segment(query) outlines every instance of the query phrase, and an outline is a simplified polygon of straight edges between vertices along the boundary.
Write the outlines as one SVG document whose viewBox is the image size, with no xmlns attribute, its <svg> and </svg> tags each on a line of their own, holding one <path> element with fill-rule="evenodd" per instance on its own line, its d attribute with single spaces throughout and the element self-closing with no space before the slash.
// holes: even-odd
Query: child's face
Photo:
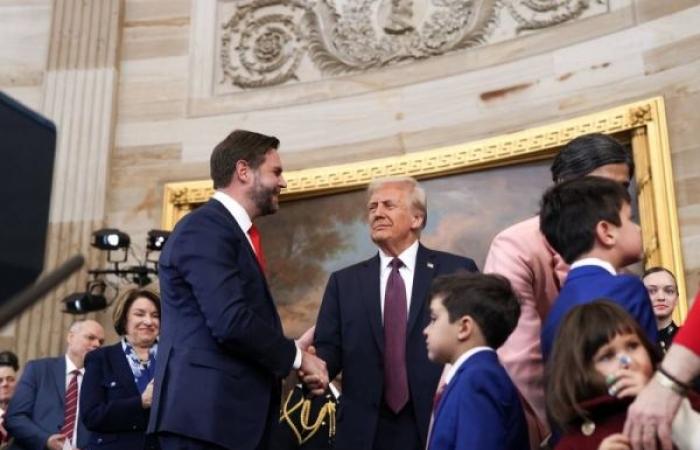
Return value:
<svg viewBox="0 0 700 450">
<path fill-rule="evenodd" d="M 641 229 L 639 225 L 632 220 L 632 212 L 630 204 L 624 203 L 621 209 L 620 214 L 621 225 L 617 229 L 617 233 L 616 246 L 619 250 L 621 261 L 620 267 L 624 267 L 631 264 L 638 262 L 641 258 L 643 250 L 642 248 Z"/>
<path fill-rule="evenodd" d="M 678 300 L 678 294 L 676 284 L 674 280 L 670 274 L 664 271 L 659 271 L 647 275 L 643 280 L 649 294 L 653 307 L 654 313 L 658 320 L 665 320 L 671 316 Z"/>
<path fill-rule="evenodd" d="M 608 379 L 619 376 L 621 372 L 628 371 L 636 373 L 644 378 L 645 382 L 651 377 L 653 370 L 650 357 L 639 336 L 634 333 L 627 333 L 625 334 L 618 334 L 604 345 L 600 347 L 593 357 L 593 365 L 596 371 L 600 373 L 604 378 Z"/>
<path fill-rule="evenodd" d="M 442 296 L 437 296 L 432 298 L 430 305 L 430 320 L 423 333 L 426 337 L 426 342 L 428 353 L 428 357 L 432 362 L 443 363 L 451 362 L 459 342 L 458 336 L 459 330 L 459 321 L 450 324 L 448 312 L 442 302 Z"/>
</svg>

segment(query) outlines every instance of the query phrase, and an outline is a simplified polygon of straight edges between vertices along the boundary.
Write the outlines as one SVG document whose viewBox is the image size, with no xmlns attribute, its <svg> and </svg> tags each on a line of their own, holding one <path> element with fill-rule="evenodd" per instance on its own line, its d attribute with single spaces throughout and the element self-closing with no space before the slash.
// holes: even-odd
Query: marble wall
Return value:
<svg viewBox="0 0 700 450">
<path fill-rule="evenodd" d="M 400 1 L 401 10 L 391 9 L 392 2 L 361 0 L 271 2 L 278 17 L 288 8 L 303 27 L 285 20 L 276 32 L 244 35 L 225 24 L 240 11 L 251 15 L 246 25 L 264 22 L 265 11 L 253 11 L 256 1 L 192 0 L 121 0 L 114 4 L 120 20 L 110 39 L 115 39 L 113 113 L 90 118 L 95 126 L 108 125 L 110 143 L 96 146 L 104 157 L 104 189 L 87 184 L 75 185 L 77 191 L 89 189 L 103 196 L 102 203 L 89 211 L 89 219 L 128 231 L 137 246 L 145 241 L 146 230 L 159 227 L 164 182 L 207 178 L 210 149 L 233 128 L 247 128 L 279 136 L 286 169 L 299 169 L 407 153 L 516 131 L 658 95 L 666 101 L 677 200 L 689 292 L 693 292 L 700 281 L 700 135 L 696 105 L 700 98 L 700 0 L 620 0 L 550 3 L 564 5 L 541 16 L 522 10 L 525 1 L 513 0 L 498 9 L 495 2 Z M 47 106 L 53 88 L 47 85 L 53 71 L 48 59 L 56 34 L 56 15 L 68 8 L 88 8 L 87 1 L 0 0 L 0 89 L 57 119 L 57 111 Z M 390 56 L 363 63 L 349 57 L 340 40 L 314 41 L 312 30 L 337 30 L 322 22 L 321 6 L 347 7 L 342 11 L 366 14 L 364 9 L 352 10 L 352 4 L 370 4 L 376 37 L 395 52 L 425 47 L 427 24 L 439 8 L 461 3 L 466 8 L 460 26 L 430 55 L 394 58 Z M 8 335 L 25 358 L 55 352 L 65 320 L 53 319 L 53 331 L 32 341 L 25 317 Z M 227 64 L 248 69 L 248 77 L 269 74 L 264 87 L 246 85 L 225 70 Z M 249 53 L 248 65 L 231 62 L 233 43 Z M 289 69 L 297 52 L 302 52 L 291 77 L 273 79 L 272 74 Z M 97 257 L 77 235 L 76 248 Z M 519 13 L 538 26 L 526 27 L 517 18 Z M 311 57 L 313 50 L 327 55 L 326 60 Z M 56 316 L 57 308 L 45 308 L 43 314 Z M 586 3 L 588 7 L 576 12 L 573 5 Z M 334 57 L 346 66 L 327 62 Z M 88 225 L 76 233 L 89 234 Z M 69 152 L 65 143 L 58 152 Z"/>
</svg>

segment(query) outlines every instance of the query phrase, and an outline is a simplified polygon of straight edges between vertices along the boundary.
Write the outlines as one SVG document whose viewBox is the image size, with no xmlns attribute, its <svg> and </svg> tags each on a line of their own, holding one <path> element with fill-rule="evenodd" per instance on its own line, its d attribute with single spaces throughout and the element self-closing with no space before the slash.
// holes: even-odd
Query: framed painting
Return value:
<svg viewBox="0 0 700 450">
<path fill-rule="evenodd" d="M 680 299 L 676 312 L 676 320 L 682 321 L 688 310 L 663 99 L 657 97 L 577 118 L 480 141 L 393 157 L 284 173 L 289 187 L 282 193 L 282 205 L 278 213 L 258 220 L 268 261 L 268 279 L 287 334 L 295 336 L 314 324 L 328 277 L 333 271 L 370 257 L 377 251 L 370 239 L 366 221 L 366 196 L 364 189 L 373 178 L 394 175 L 409 175 L 418 178 L 428 194 L 428 222 L 420 240 L 429 247 L 472 257 L 481 268 L 491 241 L 494 235 L 509 225 L 536 214 L 541 193 L 552 183 L 549 168 L 552 159 L 563 145 L 579 135 L 594 132 L 609 133 L 632 148 L 636 166 L 636 178 L 632 188 L 636 198 L 636 209 L 643 232 L 644 256 L 642 264 L 646 267 L 661 265 L 673 271 L 678 277 Z M 170 230 L 180 218 L 209 199 L 213 192 L 210 180 L 165 184 L 162 227 Z"/>
</svg>

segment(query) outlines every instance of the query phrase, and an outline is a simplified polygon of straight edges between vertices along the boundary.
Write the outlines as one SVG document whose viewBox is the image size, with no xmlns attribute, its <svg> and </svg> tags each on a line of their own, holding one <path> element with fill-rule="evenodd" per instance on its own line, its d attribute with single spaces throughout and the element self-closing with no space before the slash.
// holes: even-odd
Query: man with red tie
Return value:
<svg viewBox="0 0 700 450">
<path fill-rule="evenodd" d="M 428 323 L 429 311 L 426 302 L 432 280 L 437 276 L 463 270 L 475 272 L 477 268 L 471 259 L 428 249 L 419 243 L 420 234 L 426 223 L 427 212 L 425 191 L 411 177 L 392 177 L 373 181 L 368 188 L 368 215 L 371 237 L 379 249 L 378 254 L 367 260 L 333 273 L 328 282 L 317 321 L 314 343 L 318 354 L 326 362 L 331 379 L 342 370 L 343 392 L 337 414 L 337 430 L 335 444 L 336 450 L 421 450 L 425 448 L 433 398 L 443 366 L 429 361 L 422 331 Z"/>
<path fill-rule="evenodd" d="M 88 441 L 89 432 L 79 419 L 78 402 L 79 392 L 84 370 L 84 358 L 88 352 L 101 346 L 104 342 L 104 330 L 100 324 L 92 320 L 77 321 L 71 325 L 67 338 L 67 350 L 65 355 L 57 358 L 46 358 L 30 361 L 26 366 L 8 408 L 5 418 L 5 427 L 14 440 L 11 450 L 37 450 L 41 449 L 62 450 L 65 444 L 70 448 L 84 448 Z"/>
<path fill-rule="evenodd" d="M 157 432 L 162 450 L 262 450 L 267 449 L 272 427 L 278 418 L 281 381 L 292 369 L 300 369 L 312 390 L 322 394 L 328 382 L 325 363 L 284 336 L 280 320 L 266 281 L 260 235 L 253 222 L 258 217 L 277 212 L 280 190 L 286 186 L 276 138 L 244 130 L 236 130 L 214 148 L 211 158 L 211 174 L 216 192 L 211 200 L 185 217 L 178 223 L 161 253 L 159 271 L 162 305 L 161 331 L 152 405 L 148 432 Z"/>
</svg>

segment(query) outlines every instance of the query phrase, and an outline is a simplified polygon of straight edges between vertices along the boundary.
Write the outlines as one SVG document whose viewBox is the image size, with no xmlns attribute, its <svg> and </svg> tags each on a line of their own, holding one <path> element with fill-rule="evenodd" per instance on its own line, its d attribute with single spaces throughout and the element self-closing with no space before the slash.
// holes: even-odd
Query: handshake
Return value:
<svg viewBox="0 0 700 450">
<path fill-rule="evenodd" d="M 328 387 L 329 381 L 329 377 L 325 361 L 316 356 L 315 348 L 312 346 L 315 326 L 305 332 L 296 342 L 298 347 L 302 353 L 302 358 L 301 365 L 297 373 L 299 378 L 305 385 L 313 395 L 322 395 Z"/>
</svg>

